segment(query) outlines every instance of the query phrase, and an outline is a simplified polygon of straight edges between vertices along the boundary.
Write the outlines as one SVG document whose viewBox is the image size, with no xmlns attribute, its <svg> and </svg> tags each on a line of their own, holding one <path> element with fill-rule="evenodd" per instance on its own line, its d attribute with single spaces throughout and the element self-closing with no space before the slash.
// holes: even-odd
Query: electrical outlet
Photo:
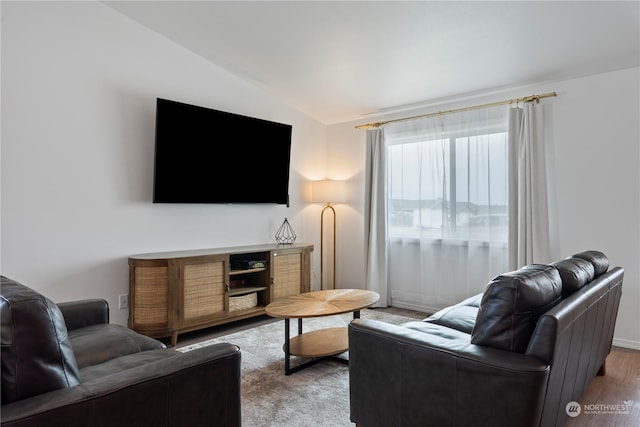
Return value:
<svg viewBox="0 0 640 427">
<path fill-rule="evenodd" d="M 119 295 L 119 309 L 124 309 L 128 308 L 129 304 L 129 295 L 127 294 L 123 294 Z"/>
</svg>

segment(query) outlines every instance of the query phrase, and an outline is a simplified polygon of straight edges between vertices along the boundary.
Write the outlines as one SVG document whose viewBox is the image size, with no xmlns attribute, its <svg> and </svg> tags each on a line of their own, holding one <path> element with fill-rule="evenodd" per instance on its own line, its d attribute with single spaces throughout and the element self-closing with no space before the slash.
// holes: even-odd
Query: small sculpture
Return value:
<svg viewBox="0 0 640 427">
<path fill-rule="evenodd" d="M 288 222 L 287 218 L 285 218 L 283 223 L 277 231 L 275 235 L 275 239 L 278 244 L 293 244 L 295 241 L 297 236 Z"/>
</svg>

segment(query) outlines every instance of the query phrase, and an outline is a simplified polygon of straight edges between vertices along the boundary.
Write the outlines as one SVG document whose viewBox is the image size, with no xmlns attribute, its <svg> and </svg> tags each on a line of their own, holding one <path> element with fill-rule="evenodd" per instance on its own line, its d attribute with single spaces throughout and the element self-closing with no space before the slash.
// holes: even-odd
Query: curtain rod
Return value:
<svg viewBox="0 0 640 427">
<path fill-rule="evenodd" d="M 389 123 L 436 116 L 457 112 L 468 111 L 482 108 L 486 108 L 501 105 L 523 102 L 523 103 L 534 102 L 539 103 L 540 99 L 557 96 L 556 91 L 539 95 L 533 95 L 525 97 L 512 99 L 490 103 L 468 107 L 461 108 L 420 115 L 396 119 L 380 122 L 371 123 L 355 126 L 356 129 L 366 129 L 379 127 Z"/>
</svg>

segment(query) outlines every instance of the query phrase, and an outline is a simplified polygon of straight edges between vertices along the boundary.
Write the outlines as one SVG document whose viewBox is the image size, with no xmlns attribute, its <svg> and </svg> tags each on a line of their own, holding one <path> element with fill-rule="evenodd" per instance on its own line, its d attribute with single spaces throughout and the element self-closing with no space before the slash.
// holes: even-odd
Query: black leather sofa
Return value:
<svg viewBox="0 0 640 427">
<path fill-rule="evenodd" d="M 1 423 L 2 427 L 47 427 L 206 426 L 241 426 L 240 371 L 241 352 L 237 346 L 226 342 L 183 353 L 166 347 L 162 342 L 139 334 L 123 326 L 109 323 L 108 302 L 98 299 L 56 304 L 34 290 L 2 275 L 0 286 L 0 324 L 2 392 Z"/>
<path fill-rule="evenodd" d="M 567 419 L 567 407 L 578 401 L 596 374 L 604 374 L 605 360 L 610 352 L 623 281 L 623 267 L 610 268 L 608 258 L 599 251 L 586 251 L 547 265 L 530 265 L 494 278 L 482 293 L 438 312 L 422 321 L 411 321 L 399 326 L 368 319 L 353 320 L 349 325 L 350 419 L 360 427 L 493 426 L 562 426 Z"/>
</svg>

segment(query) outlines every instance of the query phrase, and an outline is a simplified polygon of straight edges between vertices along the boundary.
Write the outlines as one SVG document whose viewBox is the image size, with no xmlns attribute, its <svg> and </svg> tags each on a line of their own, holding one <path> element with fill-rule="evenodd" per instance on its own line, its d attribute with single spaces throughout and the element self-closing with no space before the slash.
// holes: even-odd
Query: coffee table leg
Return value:
<svg viewBox="0 0 640 427">
<path fill-rule="evenodd" d="M 291 356 L 290 351 L 290 319 L 285 317 L 285 343 L 284 347 L 285 357 L 285 375 L 288 375 L 302 368 L 311 364 L 304 364 L 304 366 L 297 366 L 292 369 L 291 367 L 290 360 Z M 298 335 L 301 335 L 303 330 L 302 325 L 302 318 L 298 318 Z"/>
<path fill-rule="evenodd" d="M 285 375 L 289 375 L 290 371 L 290 320 L 289 318 L 285 318 L 285 343 L 284 347 L 285 355 Z"/>
<path fill-rule="evenodd" d="M 360 310 L 357 310 L 353 312 L 353 318 L 355 319 L 359 319 L 360 317 Z"/>
</svg>

